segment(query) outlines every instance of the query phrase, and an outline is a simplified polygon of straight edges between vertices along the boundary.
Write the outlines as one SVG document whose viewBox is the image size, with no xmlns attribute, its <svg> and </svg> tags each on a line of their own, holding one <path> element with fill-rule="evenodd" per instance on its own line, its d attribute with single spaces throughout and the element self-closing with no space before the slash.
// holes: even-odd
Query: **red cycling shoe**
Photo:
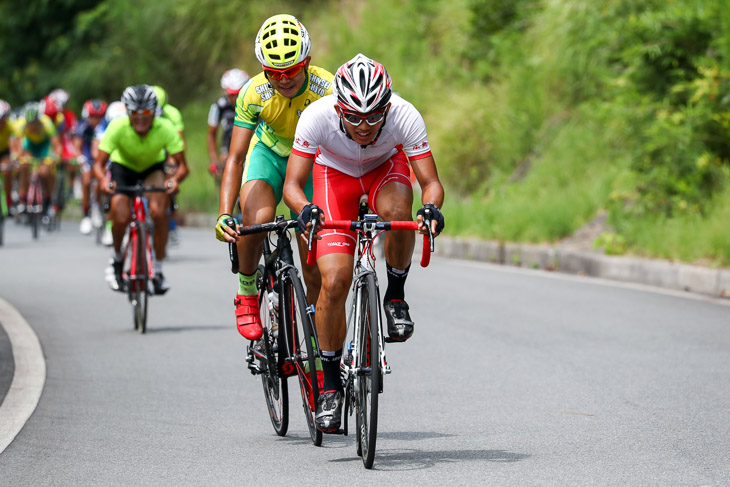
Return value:
<svg viewBox="0 0 730 487">
<path fill-rule="evenodd" d="M 262 334 L 262 326 L 259 311 L 258 296 L 245 296 L 237 295 L 234 301 L 236 308 L 235 312 L 238 331 L 241 335 L 250 340 L 257 340 L 261 338 Z"/>
</svg>

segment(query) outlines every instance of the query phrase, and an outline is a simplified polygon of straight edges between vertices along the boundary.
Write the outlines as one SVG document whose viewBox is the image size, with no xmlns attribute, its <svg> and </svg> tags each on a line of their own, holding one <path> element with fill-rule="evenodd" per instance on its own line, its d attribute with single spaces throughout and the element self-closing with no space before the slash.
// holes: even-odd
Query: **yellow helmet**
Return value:
<svg viewBox="0 0 730 487">
<path fill-rule="evenodd" d="M 152 87 L 154 92 L 157 97 L 159 106 L 163 108 L 166 104 L 167 98 L 166 91 L 160 86 L 156 85 Z"/>
<path fill-rule="evenodd" d="M 255 44 L 255 55 L 264 67 L 283 70 L 302 62 L 309 54 L 311 46 L 311 41 L 306 29 L 294 16 L 287 14 L 280 14 L 269 18 L 262 25 L 256 37 Z"/>
</svg>

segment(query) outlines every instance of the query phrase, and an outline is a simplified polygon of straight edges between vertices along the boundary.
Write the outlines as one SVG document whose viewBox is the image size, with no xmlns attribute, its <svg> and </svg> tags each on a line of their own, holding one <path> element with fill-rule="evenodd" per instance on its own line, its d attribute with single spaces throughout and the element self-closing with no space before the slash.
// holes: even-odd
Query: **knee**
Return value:
<svg viewBox="0 0 730 487">
<path fill-rule="evenodd" d="M 335 302 L 341 301 L 345 299 L 349 290 L 349 288 L 351 277 L 351 269 L 344 269 L 344 270 L 333 272 L 321 275 L 321 286 L 320 299 L 326 299 Z"/>
<path fill-rule="evenodd" d="M 412 220 L 412 195 L 409 199 L 405 197 L 396 201 L 390 203 L 383 208 L 378 208 L 379 213 L 383 220 L 390 221 L 407 221 Z"/>
</svg>

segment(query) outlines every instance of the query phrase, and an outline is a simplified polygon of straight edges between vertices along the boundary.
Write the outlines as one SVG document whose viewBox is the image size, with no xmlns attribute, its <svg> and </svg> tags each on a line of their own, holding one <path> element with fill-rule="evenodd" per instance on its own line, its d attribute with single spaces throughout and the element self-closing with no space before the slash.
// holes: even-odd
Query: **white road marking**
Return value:
<svg viewBox="0 0 730 487">
<path fill-rule="evenodd" d="M 7 394 L 0 407 L 0 454 L 4 451 L 21 430 L 34 411 L 39 401 L 44 386 L 46 375 L 46 366 L 41 346 L 37 336 L 30 326 L 17 311 L 8 303 L 0 297 L 0 322 L 8 335 L 14 359 L 14 376 Z"/>
</svg>

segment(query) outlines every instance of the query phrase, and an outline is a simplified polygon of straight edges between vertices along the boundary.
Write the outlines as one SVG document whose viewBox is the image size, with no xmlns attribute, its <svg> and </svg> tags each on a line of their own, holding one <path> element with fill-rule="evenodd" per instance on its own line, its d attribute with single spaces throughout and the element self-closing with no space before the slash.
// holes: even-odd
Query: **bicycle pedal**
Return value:
<svg viewBox="0 0 730 487">
<path fill-rule="evenodd" d="M 387 343 L 402 343 L 407 341 L 407 339 L 396 339 L 389 337 L 384 337 L 384 342 Z"/>
</svg>

